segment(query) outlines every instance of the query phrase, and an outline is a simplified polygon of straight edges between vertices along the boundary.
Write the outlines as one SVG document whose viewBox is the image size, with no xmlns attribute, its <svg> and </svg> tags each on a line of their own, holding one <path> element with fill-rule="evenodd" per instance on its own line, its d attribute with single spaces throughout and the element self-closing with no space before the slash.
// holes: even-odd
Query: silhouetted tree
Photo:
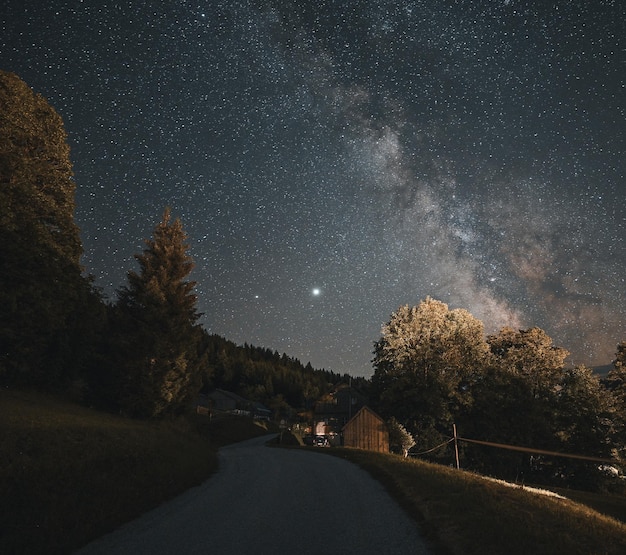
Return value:
<svg viewBox="0 0 626 555">
<path fill-rule="evenodd" d="M 186 280 L 194 265 L 187 251 L 186 236 L 180 220 L 170 221 L 170 211 L 166 210 L 161 221 L 154 230 L 153 239 L 146 240 L 146 248 L 142 254 L 135 256 L 140 266 L 139 272 L 128 272 L 128 285 L 118 291 L 118 301 L 114 313 L 118 364 L 114 377 L 119 396 L 117 400 L 124 412 L 137 417 L 156 417 L 184 410 L 200 389 L 202 368 L 199 353 L 201 330 L 197 324 L 196 297 L 193 293 L 195 282 Z"/>
<path fill-rule="evenodd" d="M 613 400 L 615 409 L 614 423 L 616 440 L 615 453 L 626 465 L 626 341 L 622 341 L 617 345 L 616 357 L 613 362 L 613 367 L 609 372 L 603 382 L 604 387 L 609 391 Z"/>
<path fill-rule="evenodd" d="M 62 119 L 41 95 L 34 93 L 17 75 L 0 71 L 0 213 L 0 381 L 50 387 L 60 387 L 79 375 L 85 362 L 86 334 L 100 300 L 93 290 L 89 281 L 82 277 L 79 261 L 82 251 L 78 228 L 74 222 L 75 192 L 68 146 Z"/>
<path fill-rule="evenodd" d="M 607 458 L 612 456 L 614 448 L 616 415 L 614 400 L 608 390 L 602 386 L 598 375 L 584 365 L 565 369 L 558 392 L 555 435 L 560 444 L 559 451 L 568 452 L 586 456 Z M 587 489 L 595 489 L 601 485 L 604 476 L 598 469 L 598 463 L 572 459 L 564 459 L 560 462 L 559 473 L 569 486 Z"/>
</svg>

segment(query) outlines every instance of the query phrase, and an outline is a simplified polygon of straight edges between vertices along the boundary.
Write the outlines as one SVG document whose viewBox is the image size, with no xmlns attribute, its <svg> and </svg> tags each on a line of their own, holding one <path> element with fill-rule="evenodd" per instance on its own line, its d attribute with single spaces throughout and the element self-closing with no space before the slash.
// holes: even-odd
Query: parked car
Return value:
<svg viewBox="0 0 626 555">
<path fill-rule="evenodd" d="M 316 436 L 314 444 L 319 447 L 328 447 L 329 445 L 328 439 L 324 436 Z"/>
</svg>

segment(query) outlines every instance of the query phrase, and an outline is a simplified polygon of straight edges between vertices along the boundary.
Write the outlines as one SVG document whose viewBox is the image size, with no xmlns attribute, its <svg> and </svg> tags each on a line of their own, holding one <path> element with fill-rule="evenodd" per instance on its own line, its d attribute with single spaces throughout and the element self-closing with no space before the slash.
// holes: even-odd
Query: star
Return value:
<svg viewBox="0 0 626 555">
<path fill-rule="evenodd" d="M 156 7 L 103 0 L 97 6 L 49 0 L 34 10 L 29 2 L 6 0 L 0 13 L 0 68 L 15 73 L 49 101 L 65 122 L 77 186 L 75 217 L 84 247 L 82 264 L 112 301 L 166 205 L 179 217 L 189 237 L 202 326 L 237 343 L 253 343 L 340 373 L 371 376 L 372 343 L 379 338 L 381 326 L 401 304 L 415 305 L 428 296 L 470 311 L 492 334 L 505 325 L 542 328 L 579 363 L 602 365 L 613 360 L 617 344 L 626 338 L 626 219 L 619 209 L 626 194 L 624 144 L 622 40 L 625 2 L 571 0 L 556 10 L 550 2 L 444 2 L 424 0 L 405 8 L 393 2 L 363 1 L 363 9 L 353 10 L 349 2 L 313 3 L 303 16 L 294 17 L 288 2 L 209 2 L 210 8 L 177 0 Z"/>
</svg>

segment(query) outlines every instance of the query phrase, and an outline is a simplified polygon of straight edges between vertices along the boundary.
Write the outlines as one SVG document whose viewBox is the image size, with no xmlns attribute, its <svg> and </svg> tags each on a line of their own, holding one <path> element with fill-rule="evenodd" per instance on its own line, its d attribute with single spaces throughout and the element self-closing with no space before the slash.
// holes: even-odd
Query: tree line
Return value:
<svg viewBox="0 0 626 555">
<path fill-rule="evenodd" d="M 626 342 L 619 343 L 613 368 L 603 380 L 586 366 L 567 367 L 565 362 L 569 352 L 553 344 L 552 340 L 542 329 L 535 327 L 523 330 L 502 329 L 499 333 L 485 337 L 483 323 L 464 309 L 450 310 L 445 303 L 427 297 L 416 306 L 401 306 L 383 327 L 382 336 L 375 344 L 371 392 L 375 406 L 382 416 L 395 418 L 411 432 L 416 441 L 415 452 L 426 452 L 439 445 L 449 446 L 424 455 L 435 460 L 451 460 L 449 439 L 455 424 L 461 436 L 487 442 L 615 461 L 619 465 L 624 462 L 626 438 Z M 540 481 L 582 487 L 596 487 L 605 482 L 605 471 L 599 463 L 565 457 L 541 456 L 471 444 L 461 444 L 464 466 L 483 473 L 511 479 Z"/>
<path fill-rule="evenodd" d="M 193 264 L 182 223 L 166 209 L 141 253 L 135 255 L 139 270 L 129 270 L 126 285 L 118 288 L 115 302 L 108 302 L 79 264 L 82 248 L 78 228 L 74 222 L 75 192 L 66 134 L 61 118 L 42 96 L 33 92 L 18 76 L 0 70 L 0 375 L 0 383 L 66 392 L 85 402 L 135 417 L 161 417 L 186 411 L 200 391 L 219 386 L 267 404 L 279 414 L 286 414 L 294 407 L 303 407 L 343 378 L 329 371 L 317 370 L 285 355 L 248 345 L 238 346 L 224 338 L 209 334 L 200 324 L 193 281 L 188 280 Z"/>
</svg>

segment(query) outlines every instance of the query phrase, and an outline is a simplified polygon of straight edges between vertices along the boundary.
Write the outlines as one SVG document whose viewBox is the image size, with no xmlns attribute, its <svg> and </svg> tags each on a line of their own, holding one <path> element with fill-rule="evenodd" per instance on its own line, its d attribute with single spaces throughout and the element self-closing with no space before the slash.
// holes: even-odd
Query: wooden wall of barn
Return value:
<svg viewBox="0 0 626 555">
<path fill-rule="evenodd" d="M 344 446 L 357 448 L 381 452 L 389 452 L 389 434 L 385 422 L 375 413 L 367 407 L 363 407 L 343 428 L 343 436 Z"/>
</svg>

